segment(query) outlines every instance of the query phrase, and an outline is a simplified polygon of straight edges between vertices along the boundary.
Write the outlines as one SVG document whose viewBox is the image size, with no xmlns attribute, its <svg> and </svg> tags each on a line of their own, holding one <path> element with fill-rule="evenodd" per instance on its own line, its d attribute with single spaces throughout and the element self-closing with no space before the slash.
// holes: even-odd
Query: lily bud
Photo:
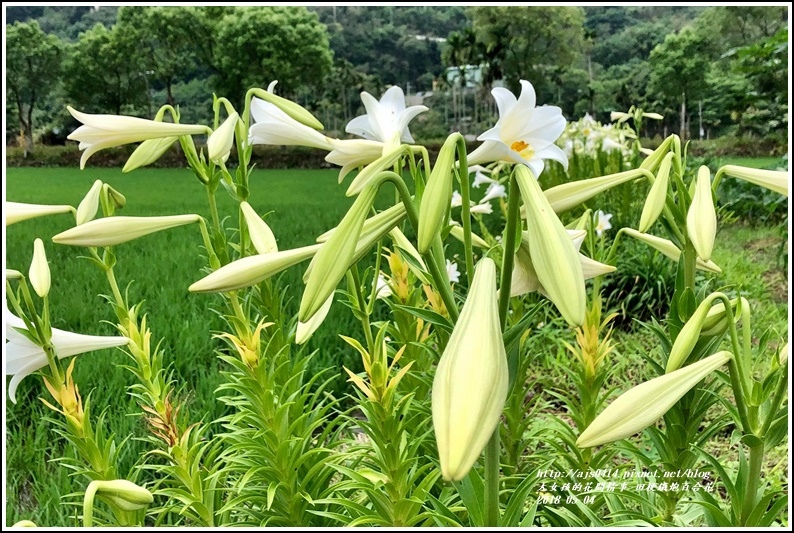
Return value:
<svg viewBox="0 0 794 533">
<path fill-rule="evenodd" d="M 498 426 L 508 391 L 508 366 L 500 325 L 496 292 L 496 266 L 490 258 L 483 258 L 477 265 L 468 296 L 436 370 L 432 390 L 432 415 L 439 455 L 442 477 L 448 481 L 461 481 L 468 473 Z"/>
<path fill-rule="evenodd" d="M 107 196 L 108 200 L 112 202 L 115 208 L 119 209 L 123 208 L 126 204 L 126 197 L 121 193 L 108 184 L 106 182 L 103 186 L 103 191 Z"/>
<path fill-rule="evenodd" d="M 278 252 L 278 249 L 275 237 L 271 229 L 257 213 L 253 209 L 248 202 L 242 201 L 240 207 L 248 228 L 251 241 L 255 248 L 259 254 L 265 254 Z"/>
<path fill-rule="evenodd" d="M 207 141 L 208 158 L 215 163 L 224 162 L 228 159 L 232 146 L 234 140 L 235 130 L 239 117 L 236 112 L 228 116 L 226 120 L 210 135 Z"/>
<path fill-rule="evenodd" d="M 324 129 L 323 124 L 307 110 L 298 104 L 292 101 L 277 95 L 272 92 L 274 85 L 272 82 L 267 92 L 261 89 L 253 89 L 251 92 L 259 98 L 276 106 L 293 119 L 308 127 L 318 130 Z"/>
<path fill-rule="evenodd" d="M 189 287 L 189 292 L 224 292 L 252 286 L 292 266 L 312 257 L 320 249 L 321 245 L 315 245 L 295 249 L 251 256 L 236 260 L 218 269 Z"/>
<path fill-rule="evenodd" d="M 647 244 L 661 253 L 673 261 L 678 262 L 681 254 L 681 251 L 672 241 L 644 233 L 639 232 L 631 228 L 623 228 L 619 230 L 624 232 L 628 235 Z M 705 261 L 698 257 L 696 260 L 696 267 L 701 270 L 707 271 L 718 274 L 722 272 L 719 266 L 711 261 Z"/>
<path fill-rule="evenodd" d="M 569 182 L 551 188 L 543 192 L 551 207 L 555 213 L 562 213 L 615 186 L 643 177 L 644 172 L 637 169 L 609 175 L 601 177 Z"/>
<path fill-rule="evenodd" d="M 90 221 L 94 219 L 98 210 L 100 194 L 104 183 L 100 180 L 96 180 L 91 188 L 79 205 L 77 209 L 76 218 L 76 224 L 79 225 Z"/>
<path fill-rule="evenodd" d="M 313 269 L 306 282 L 306 288 L 300 303 L 299 320 L 305 322 L 315 314 L 331 295 L 349 267 L 355 254 L 364 221 L 374 201 L 377 191 L 376 187 L 367 187 L 359 195 L 343 219 L 327 241 L 321 245 L 312 263 Z"/>
<path fill-rule="evenodd" d="M 465 242 L 464 235 L 464 230 L 462 226 L 455 222 L 450 229 L 450 234 L 462 243 Z M 471 244 L 477 247 L 487 249 L 491 246 L 483 239 L 479 236 L 472 232 L 471 233 Z"/>
<path fill-rule="evenodd" d="M 668 153 L 673 142 L 673 136 L 671 135 L 665 139 L 659 147 L 655 150 L 641 163 L 640 168 L 653 172 L 660 164 L 666 155 Z"/>
<path fill-rule="evenodd" d="M 22 273 L 16 270 L 12 269 L 5 269 L 5 276 L 7 280 L 12 279 L 18 279 L 23 277 Z"/>
<path fill-rule="evenodd" d="M 12 528 L 25 527 L 37 527 L 35 523 L 29 520 L 24 520 L 17 522 L 11 526 Z"/>
<path fill-rule="evenodd" d="M 718 173 L 723 173 L 733 177 L 739 178 L 751 183 L 768 189 L 788 197 L 790 177 L 788 172 L 757 169 L 744 167 L 735 165 L 727 165 L 720 168 Z"/>
<path fill-rule="evenodd" d="M 788 363 L 789 353 L 788 343 L 785 343 L 779 352 L 778 359 L 780 366 L 784 366 Z"/>
<path fill-rule="evenodd" d="M 49 205 L 31 204 L 15 202 L 5 202 L 5 225 L 9 226 L 18 222 L 33 218 L 54 214 L 66 213 L 75 211 L 74 207 L 67 205 Z"/>
<path fill-rule="evenodd" d="M 620 123 L 624 122 L 633 117 L 631 114 L 623 112 L 614 111 L 610 113 L 610 120 L 613 122 L 617 121 Z"/>
<path fill-rule="evenodd" d="M 691 353 L 700 337 L 702 331 L 708 314 L 712 307 L 713 302 L 718 295 L 715 293 L 704 299 L 680 331 L 674 342 L 670 352 L 666 368 L 666 373 L 673 372 L 682 366 Z"/>
<path fill-rule="evenodd" d="M 664 208 L 667 197 L 670 170 L 672 165 L 672 159 L 674 155 L 672 152 L 668 152 L 661 163 L 655 180 L 646 199 L 641 216 L 639 226 L 639 231 L 645 233 L 653 224 L 658 218 Z"/>
<path fill-rule="evenodd" d="M 161 158 L 178 139 L 178 137 L 173 136 L 156 139 L 150 139 L 143 142 L 136 148 L 126 162 L 122 170 L 123 174 L 139 168 L 147 166 L 155 162 Z"/>
<path fill-rule="evenodd" d="M 404 218 L 406 213 L 404 204 L 400 202 L 391 207 L 372 216 L 366 219 L 362 227 L 362 236 L 374 232 L 382 232 L 385 227 L 393 227 L 400 222 Z M 326 242 L 337 228 L 335 227 L 325 232 L 317 238 L 317 242 Z"/>
<path fill-rule="evenodd" d="M 111 246 L 123 243 L 156 232 L 192 223 L 198 222 L 201 216 L 193 214 L 183 215 L 148 217 L 131 217 L 123 216 L 107 217 L 89 222 L 65 231 L 53 237 L 53 242 L 60 244 L 91 247 Z"/>
<path fill-rule="evenodd" d="M 643 430 L 656 422 L 688 392 L 709 374 L 729 361 L 733 356 L 730 352 L 722 351 L 686 367 L 650 380 L 631 389 L 620 396 L 607 407 L 585 430 L 577 440 L 576 445 L 581 448 L 597 446 L 625 438 Z"/>
<path fill-rule="evenodd" d="M 721 300 L 711 307 L 704 321 L 700 336 L 714 336 L 721 335 L 727 331 L 729 324 L 724 304 Z M 741 314 L 737 309 L 737 305 L 741 302 L 742 309 L 750 303 L 743 297 L 730 300 L 733 317 L 735 322 L 740 319 Z"/>
<path fill-rule="evenodd" d="M 528 228 L 528 240 L 529 252 L 539 281 L 549 297 L 569 324 L 573 326 L 579 326 L 584 322 L 586 305 L 584 276 L 578 254 L 572 241 L 534 177 L 526 166 L 520 165 L 516 167 L 516 178 L 526 209 Z"/>
<path fill-rule="evenodd" d="M 717 229 L 717 218 L 712 195 L 709 168 L 701 165 L 697 176 L 694 195 L 687 216 L 687 233 L 699 257 L 705 261 L 709 261 L 712 253 Z"/>
<path fill-rule="evenodd" d="M 417 248 L 421 254 L 427 253 L 435 236 L 439 234 L 445 223 L 444 217 L 448 212 L 452 195 L 453 179 L 453 166 L 455 161 L 456 145 L 456 137 L 449 137 L 442 147 L 428 179 L 420 202 L 417 237 Z M 462 179 L 468 179 L 467 175 Z"/>
<path fill-rule="evenodd" d="M 125 511 L 133 511 L 145 508 L 154 501 L 151 493 L 146 489 L 126 480 L 119 479 L 108 481 L 95 481 L 91 483 L 97 483 L 96 494 L 108 500 L 121 509 Z"/>
<path fill-rule="evenodd" d="M 306 322 L 299 321 L 297 327 L 295 337 L 295 342 L 300 345 L 305 343 L 321 325 L 329 313 L 333 300 L 333 293 L 326 301 L 317 313 L 316 313 Z"/>
<path fill-rule="evenodd" d="M 656 120 L 663 120 L 664 117 L 661 114 L 657 113 L 649 112 L 651 113 L 645 112 L 643 112 L 642 115 L 643 118 L 648 118 Z"/>
<path fill-rule="evenodd" d="M 44 298 L 48 295 L 51 284 L 50 270 L 48 265 L 45 251 L 43 243 L 41 239 L 37 238 L 34 242 L 34 251 L 29 273 L 29 280 L 32 287 L 39 297 Z"/>
</svg>

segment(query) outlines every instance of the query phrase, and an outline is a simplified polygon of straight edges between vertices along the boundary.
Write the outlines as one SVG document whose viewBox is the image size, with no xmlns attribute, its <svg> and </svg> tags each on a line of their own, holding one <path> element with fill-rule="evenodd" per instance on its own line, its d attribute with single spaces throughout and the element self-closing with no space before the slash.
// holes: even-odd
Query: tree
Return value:
<svg viewBox="0 0 794 533">
<path fill-rule="evenodd" d="M 295 94 L 300 87 L 320 87 L 332 65 L 332 56 L 325 27 L 318 20 L 316 14 L 302 7 L 277 7 L 239 8 L 222 19 L 218 25 L 214 57 L 217 74 L 214 83 L 216 91 L 241 103 L 246 90 L 251 87 L 263 87 L 273 80 L 279 80 L 279 93 L 287 95 Z"/>
<path fill-rule="evenodd" d="M 119 9 L 116 31 L 122 32 L 129 37 L 133 37 L 139 44 L 147 72 L 151 72 L 151 78 L 161 84 L 166 89 L 167 104 L 176 105 L 171 87 L 175 82 L 183 80 L 198 69 L 200 61 L 209 57 L 206 43 L 211 42 L 212 28 L 207 24 L 206 20 L 196 8 L 171 6 L 167 7 L 152 7 L 126 6 Z"/>
<path fill-rule="evenodd" d="M 47 96 L 59 79 L 63 48 L 60 40 L 56 37 L 43 32 L 36 21 L 26 22 L 17 22 L 6 27 L 6 75 L 9 100 L 15 103 L 17 111 L 17 118 L 20 129 L 25 141 L 26 152 L 33 149 L 34 111 L 38 102 Z"/>
<path fill-rule="evenodd" d="M 67 65 L 64 81 L 67 96 L 71 104 L 89 112 L 107 112 L 121 114 L 124 107 L 140 107 L 149 103 L 148 86 L 144 61 L 134 35 L 128 35 L 116 25 L 110 30 L 98 23 L 90 30 L 81 34 L 78 42 L 73 45 Z"/>
<path fill-rule="evenodd" d="M 713 42 L 708 37 L 688 26 L 676 34 L 668 34 L 663 43 L 654 48 L 650 54 L 651 76 L 651 86 L 659 93 L 665 96 L 667 100 L 680 98 L 680 139 L 687 139 L 687 116 L 686 111 L 688 101 L 702 96 L 706 87 L 706 75 L 713 56 Z"/>
<path fill-rule="evenodd" d="M 532 81 L 539 93 L 539 97 L 552 97 L 557 91 L 548 81 L 548 70 L 557 65 L 575 65 L 580 61 L 584 44 L 584 12 L 581 8 L 540 6 L 526 7 L 471 7 L 468 11 L 477 40 L 485 46 L 488 54 L 500 65 L 503 76 L 509 87 L 515 91 L 519 90 L 519 80 L 526 79 Z"/>
</svg>

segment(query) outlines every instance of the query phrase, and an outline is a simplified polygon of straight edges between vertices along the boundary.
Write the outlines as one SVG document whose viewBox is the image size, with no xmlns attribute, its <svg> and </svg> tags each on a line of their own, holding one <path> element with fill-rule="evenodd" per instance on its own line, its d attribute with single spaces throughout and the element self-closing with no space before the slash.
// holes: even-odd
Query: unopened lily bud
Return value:
<svg viewBox="0 0 794 533">
<path fill-rule="evenodd" d="M 126 204 L 126 197 L 121 193 L 106 183 L 103 186 L 103 191 L 107 196 L 108 200 L 112 202 L 114 206 L 118 209 L 123 208 Z"/>
<path fill-rule="evenodd" d="M 229 155 L 234 141 L 235 129 L 239 119 L 239 115 L 235 112 L 228 116 L 226 120 L 210 135 L 207 142 L 208 158 L 215 163 L 225 162 Z"/>
<path fill-rule="evenodd" d="M 610 404 L 581 434 L 576 443 L 579 448 L 586 448 L 601 445 L 628 437 L 643 430 L 656 422 L 688 392 L 709 374 L 729 361 L 733 356 L 730 352 L 722 351 L 693 364 L 643 383 L 627 391 Z"/>
<path fill-rule="evenodd" d="M 694 194 L 687 216 L 687 233 L 699 257 L 704 261 L 709 261 L 712 253 L 717 229 L 717 218 L 711 189 L 710 172 L 707 166 L 701 166 L 697 176 Z"/>
<path fill-rule="evenodd" d="M 225 265 L 202 279 L 192 284 L 189 288 L 189 292 L 224 292 L 252 286 L 288 268 L 313 257 L 322 245 L 314 245 L 300 248 L 246 257 L 237 260 Z"/>
<path fill-rule="evenodd" d="M 326 243 L 321 244 L 313 261 L 313 269 L 306 282 L 306 287 L 301 300 L 299 312 L 299 320 L 305 322 L 316 313 L 332 293 L 347 271 L 355 254 L 364 221 L 374 201 L 377 191 L 376 187 L 367 187 L 359 195 L 345 216 Z"/>
<path fill-rule="evenodd" d="M 641 216 L 639 226 L 639 231 L 645 233 L 653 224 L 658 218 L 664 208 L 667 197 L 670 170 L 672 165 L 672 159 L 674 155 L 672 152 L 668 152 L 661 163 L 655 180 L 646 199 Z"/>
<path fill-rule="evenodd" d="M 577 206 L 595 196 L 611 188 L 644 176 L 644 171 L 635 169 L 629 171 L 588 179 L 569 182 L 550 188 L 543 192 L 551 207 L 555 213 L 562 213 Z"/>
<path fill-rule="evenodd" d="M 42 298 L 46 297 L 50 289 L 51 281 L 50 272 L 43 243 L 41 239 L 37 238 L 34 242 L 34 251 L 29 273 L 29 281 L 35 292 Z"/>
<path fill-rule="evenodd" d="M 197 223 L 201 217 L 194 214 L 182 215 L 147 217 L 131 217 L 123 216 L 107 217 L 89 222 L 65 231 L 53 237 L 53 242 L 60 244 L 91 247 L 111 246 L 123 243 L 152 233 L 192 223 Z"/>
<path fill-rule="evenodd" d="M 656 120 L 663 120 L 663 116 L 661 114 L 657 113 L 652 113 L 643 112 L 642 115 L 643 118 L 648 118 Z"/>
<path fill-rule="evenodd" d="M 614 111 L 610 113 L 610 120 L 613 122 L 617 121 L 620 123 L 624 122 L 632 117 L 632 115 L 628 113 L 622 112 Z"/>
<path fill-rule="evenodd" d="M 152 164 L 161 158 L 178 139 L 178 137 L 173 136 L 156 139 L 150 139 L 143 142 L 135 149 L 124 165 L 122 172 L 126 173 L 145 166 Z"/>
<path fill-rule="evenodd" d="M 724 303 L 721 301 L 713 305 L 709 311 L 703 324 L 701 336 L 713 336 L 722 335 L 729 328 L 729 323 Z M 742 315 L 736 307 L 741 302 L 742 309 L 750 303 L 743 297 L 730 300 L 730 303 L 734 321 L 738 321 Z"/>
<path fill-rule="evenodd" d="M 789 173 L 784 171 L 775 171 L 750 168 L 734 165 L 727 165 L 720 168 L 718 173 L 723 173 L 733 177 L 739 178 L 751 183 L 768 189 L 788 197 L 789 193 L 790 177 Z"/>
<path fill-rule="evenodd" d="M 250 203 L 244 201 L 239 205 L 244 216 L 252 244 L 259 254 L 265 254 L 278 252 L 278 248 L 275 237 L 271 229 L 249 204 Z"/>
<path fill-rule="evenodd" d="M 477 265 L 468 296 L 436 370 L 432 390 L 432 415 L 439 455 L 442 477 L 448 481 L 460 481 L 468 474 L 498 425 L 508 391 L 508 366 L 500 325 L 496 292 L 496 266 L 490 258 L 483 258 Z"/>
<path fill-rule="evenodd" d="M 786 365 L 788 363 L 789 353 L 788 343 L 785 343 L 779 352 L 778 360 L 781 367 Z"/>
<path fill-rule="evenodd" d="M 76 224 L 79 225 L 90 221 L 94 219 L 98 210 L 100 194 L 104 183 L 100 180 L 96 180 L 91 188 L 79 205 L 77 209 L 76 218 Z"/>
<path fill-rule="evenodd" d="M 330 310 L 333 300 L 334 295 L 332 294 L 326 301 L 317 313 L 316 313 L 306 322 L 298 322 L 296 331 L 295 340 L 296 344 L 303 344 L 308 340 L 324 321 Z"/>
<path fill-rule="evenodd" d="M 12 279 L 19 279 L 23 277 L 22 273 L 16 270 L 12 269 L 5 269 L 5 276 L 7 280 Z"/>
<path fill-rule="evenodd" d="M 687 322 L 683 326 L 675 340 L 671 349 L 666 368 L 666 373 L 673 372 L 681 367 L 689 356 L 700 338 L 706 319 L 714 301 L 718 295 L 714 293 L 704 299 Z"/>
<path fill-rule="evenodd" d="M 648 170 L 652 172 L 659 166 L 666 155 L 670 150 L 673 140 L 673 136 L 671 135 L 663 141 L 661 145 L 655 150 L 641 163 L 640 168 Z"/>
<path fill-rule="evenodd" d="M 421 254 L 427 253 L 433 241 L 434 237 L 438 235 L 446 223 L 445 218 L 448 212 L 452 196 L 453 178 L 453 167 L 455 160 L 456 141 L 455 137 L 450 137 L 444 144 L 440 152 L 426 184 L 420 203 L 417 237 L 417 248 Z"/>
<path fill-rule="evenodd" d="M 528 228 L 528 239 L 529 251 L 538 279 L 549 297 L 569 324 L 573 326 L 579 326 L 584 322 L 586 305 L 584 277 L 577 251 L 571 239 L 540 188 L 539 184 L 526 166 L 518 165 L 515 171 L 516 178 L 526 209 Z"/>
<path fill-rule="evenodd" d="M 450 234 L 462 243 L 465 242 L 464 234 L 464 230 L 462 226 L 456 223 L 452 225 L 450 230 Z M 471 232 L 471 244 L 474 246 L 485 249 L 490 248 L 490 245 L 483 239 L 479 236 L 473 232 Z"/>
<path fill-rule="evenodd" d="M 267 102 L 275 105 L 289 116 L 300 123 L 316 130 L 320 130 L 324 129 L 323 124 L 307 110 L 298 104 L 292 101 L 277 95 L 272 92 L 274 85 L 272 82 L 268 92 L 261 89 L 253 89 L 251 92 L 256 96 Z"/>
<path fill-rule="evenodd" d="M 644 233 L 639 232 L 631 228 L 622 228 L 621 231 L 632 237 L 645 243 L 657 250 L 673 261 L 678 262 L 681 254 L 681 251 L 672 241 Z M 714 263 L 711 260 L 707 261 L 697 258 L 696 261 L 696 268 L 718 274 L 722 272 L 719 266 Z"/>
<path fill-rule="evenodd" d="M 54 214 L 66 213 L 75 211 L 74 207 L 67 205 L 49 205 L 31 204 L 15 202 L 5 202 L 5 225 L 9 226 L 18 222 L 33 218 Z"/>
<path fill-rule="evenodd" d="M 362 236 L 371 232 L 381 232 L 386 227 L 393 227 L 400 222 L 404 218 L 406 213 L 404 204 L 400 202 L 391 207 L 372 216 L 366 219 L 362 227 Z M 321 235 L 317 238 L 317 242 L 326 242 L 337 228 L 332 228 Z"/>
<path fill-rule="evenodd" d="M 109 501 L 120 509 L 126 511 L 133 511 L 145 508 L 153 502 L 153 495 L 146 489 L 126 480 L 119 479 L 108 481 L 97 481 L 91 482 L 97 484 L 96 494 L 101 497 Z"/>
</svg>

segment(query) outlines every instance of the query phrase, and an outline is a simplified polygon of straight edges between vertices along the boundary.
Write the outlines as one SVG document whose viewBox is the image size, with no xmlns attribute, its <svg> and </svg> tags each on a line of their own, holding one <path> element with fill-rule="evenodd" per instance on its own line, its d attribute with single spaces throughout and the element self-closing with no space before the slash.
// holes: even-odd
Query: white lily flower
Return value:
<svg viewBox="0 0 794 533">
<path fill-rule="evenodd" d="M 420 105 L 406 108 L 403 90 L 397 86 L 392 86 L 383 95 L 379 101 L 366 91 L 361 93 L 361 98 L 367 113 L 355 118 L 348 123 L 345 131 L 368 140 L 378 141 L 387 145 L 400 142 L 415 143 L 408 129 L 409 122 L 420 113 L 429 110 L 426 106 Z"/>
<path fill-rule="evenodd" d="M 234 140 L 235 130 L 240 116 L 235 112 L 228 116 L 226 120 L 208 137 L 207 144 L 208 158 L 215 163 L 224 162 L 228 159 Z"/>
<path fill-rule="evenodd" d="M 458 283 L 460 279 L 460 275 L 457 263 L 454 262 L 447 259 L 446 262 L 446 268 L 449 280 L 453 283 Z"/>
<path fill-rule="evenodd" d="M 483 204 L 493 199 L 506 197 L 507 195 L 505 186 L 498 183 L 492 183 L 488 188 L 484 197 L 480 200 L 479 204 Z"/>
<path fill-rule="evenodd" d="M 13 376 L 8 387 L 9 396 L 12 402 L 16 403 L 15 393 L 18 385 L 25 377 L 48 365 L 47 355 L 41 347 L 35 344 L 14 328 L 27 330 L 24 321 L 5 308 L 6 363 L 5 368 L 5 374 Z M 113 336 L 95 336 L 78 334 L 53 328 L 51 342 L 59 359 L 68 357 L 91 351 L 127 345 L 131 341 L 127 337 Z"/>
<path fill-rule="evenodd" d="M 470 208 L 470 213 L 483 214 L 493 214 L 493 206 L 489 203 L 480 204 L 474 205 Z"/>
<path fill-rule="evenodd" d="M 605 213 L 599 209 L 596 214 L 597 218 L 596 230 L 598 237 L 602 236 L 605 231 L 612 228 L 610 221 L 613 215 Z"/>
<path fill-rule="evenodd" d="M 453 208 L 457 207 L 461 207 L 463 202 L 462 197 L 462 196 L 459 191 L 453 191 L 451 199 L 451 207 Z"/>
<path fill-rule="evenodd" d="M 67 139 L 79 141 L 79 149 L 84 151 L 81 158 L 80 165 L 82 170 L 89 157 L 100 150 L 153 139 L 186 135 L 192 135 L 209 133 L 209 128 L 202 125 L 185 125 L 151 120 L 134 117 L 105 114 L 86 114 L 67 106 L 67 108 L 74 118 L 83 124 L 68 136 Z"/>
<path fill-rule="evenodd" d="M 18 222 L 37 217 L 70 212 L 74 212 L 75 208 L 69 205 L 51 205 L 31 204 L 15 202 L 5 202 L 5 225 L 9 226 Z"/>
<path fill-rule="evenodd" d="M 478 188 L 484 184 L 490 184 L 495 183 L 497 181 L 485 175 L 484 172 L 489 172 L 491 171 L 479 165 L 475 165 L 468 168 L 470 173 L 474 172 L 475 174 L 473 185 L 474 188 Z"/>
<path fill-rule="evenodd" d="M 559 161 L 567 170 L 568 161 L 564 152 L 554 144 L 565 129 L 566 122 L 559 107 L 553 106 L 535 107 L 536 100 L 534 88 L 529 81 L 521 80 L 522 90 L 518 99 L 506 88 L 494 88 L 492 92 L 497 104 L 500 118 L 495 126 L 477 138 L 485 143 L 468 155 L 468 162 L 474 165 L 499 160 L 527 165 L 532 171 L 536 178 L 543 172 L 545 158 Z"/>
<path fill-rule="evenodd" d="M 368 164 L 373 162 L 380 158 L 383 154 L 384 143 L 376 141 L 358 139 L 342 140 L 327 138 L 332 150 L 324 159 L 328 162 L 342 167 L 339 174 L 339 183 L 341 183 L 345 176 L 354 169 Z"/>
<path fill-rule="evenodd" d="M 249 129 L 249 144 L 256 144 L 296 146 L 305 146 L 328 150 L 332 150 L 331 140 L 316 130 L 304 124 L 293 118 L 276 105 L 253 96 L 250 109 L 251 115 L 255 122 Z"/>
</svg>

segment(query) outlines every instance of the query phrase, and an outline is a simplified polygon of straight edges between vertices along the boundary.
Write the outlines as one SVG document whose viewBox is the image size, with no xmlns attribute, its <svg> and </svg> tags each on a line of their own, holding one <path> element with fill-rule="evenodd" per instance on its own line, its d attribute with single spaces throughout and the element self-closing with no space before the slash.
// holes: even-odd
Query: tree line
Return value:
<svg viewBox="0 0 794 533">
<path fill-rule="evenodd" d="M 517 91 L 519 79 L 531 79 L 541 103 L 557 104 L 571 120 L 587 113 L 606 121 L 610 112 L 634 105 L 666 115 L 646 135 L 678 131 L 683 137 L 725 134 L 787 136 L 788 12 L 786 7 L 396 7 L 392 6 L 296 7 L 27 7 L 8 8 L 6 31 L 7 63 L 7 134 L 32 148 L 34 138 L 60 143 L 73 125 L 64 104 L 89 112 L 152 116 L 161 104 L 179 105 L 183 122 L 211 122 L 212 92 L 240 104 L 246 89 L 279 79 L 278 92 L 312 109 L 330 129 L 339 130 L 360 111 L 359 92 L 377 93 L 396 83 L 410 93 L 434 94 L 426 103 L 433 109 L 416 126 L 417 136 L 436 137 L 454 129 L 475 134 L 494 119 L 495 109 L 488 91 L 497 84 Z M 460 77 L 447 76 L 447 67 L 459 67 Z"/>
</svg>

